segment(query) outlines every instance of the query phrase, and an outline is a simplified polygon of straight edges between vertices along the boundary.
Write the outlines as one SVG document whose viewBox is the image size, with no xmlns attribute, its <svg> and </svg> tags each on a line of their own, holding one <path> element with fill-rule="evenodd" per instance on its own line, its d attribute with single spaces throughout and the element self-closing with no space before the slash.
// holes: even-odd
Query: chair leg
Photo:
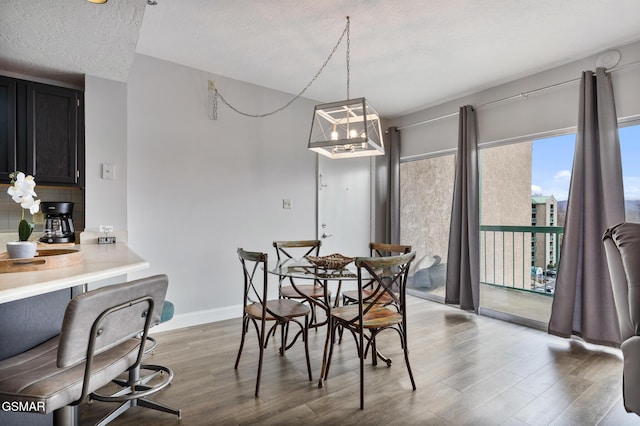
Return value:
<svg viewBox="0 0 640 426">
<path fill-rule="evenodd" d="M 360 366 L 359 364 L 360 374 L 360 410 L 364 409 L 364 350 L 365 352 L 364 343 L 364 331 L 361 326 L 359 329 L 359 346 L 358 350 L 359 358 Z M 375 359 L 375 353 L 374 356 Z"/>
<path fill-rule="evenodd" d="M 377 366 L 377 362 L 378 354 L 377 350 L 375 337 L 372 330 L 372 336 L 370 341 L 371 345 L 372 360 L 372 364 L 373 366 Z"/>
<path fill-rule="evenodd" d="M 176 415 L 179 421 L 181 419 L 181 410 L 172 408 L 166 405 L 153 401 L 143 398 L 137 400 L 137 405 L 143 407 L 163 412 Z"/>
<path fill-rule="evenodd" d="M 235 364 L 234 369 L 237 369 L 239 364 L 240 359 L 244 344 L 245 338 L 247 332 L 249 319 L 248 316 L 244 316 L 243 321 L 241 340 L 240 345 Z"/>
<path fill-rule="evenodd" d="M 106 425 L 115 419 L 120 415 L 130 408 L 135 406 L 135 400 L 130 400 L 124 402 L 115 409 L 101 419 L 95 426 L 102 426 Z"/>
<path fill-rule="evenodd" d="M 281 346 L 279 352 L 282 357 L 287 349 L 287 343 L 288 339 L 289 329 L 290 322 L 288 320 L 286 323 L 280 324 L 282 329 L 281 330 Z"/>
<path fill-rule="evenodd" d="M 78 426 L 78 405 L 68 406 L 62 407 L 54 411 L 53 416 L 53 422 L 54 426 Z"/>
<path fill-rule="evenodd" d="M 307 365 L 309 380 L 310 381 L 312 381 L 312 376 L 310 360 L 308 342 L 309 319 L 309 317 L 308 316 L 309 315 L 305 316 L 305 324 L 303 332 L 304 343 L 305 347 L 305 353 Z"/>
<path fill-rule="evenodd" d="M 319 389 L 323 387 L 323 381 L 327 375 L 327 367 L 328 353 L 330 345 L 330 336 L 331 334 L 332 322 L 330 318 L 328 320 L 328 327 L 326 335 L 325 340 L 321 370 L 318 385 Z"/>
<path fill-rule="evenodd" d="M 263 362 L 264 353 L 265 349 L 264 346 L 265 340 L 265 336 L 264 334 L 266 330 L 265 327 L 265 321 L 263 318 L 262 323 L 261 331 L 258 337 L 260 350 L 259 353 L 259 360 L 257 376 L 255 394 L 255 398 L 259 397 L 259 392 Z"/>
<path fill-rule="evenodd" d="M 406 334 L 403 333 L 403 345 L 405 361 L 409 375 L 411 381 L 412 387 L 414 391 L 416 390 L 416 386 L 415 382 L 410 365 L 408 353 L 408 349 L 407 340 Z"/>
<path fill-rule="evenodd" d="M 342 280 L 339 280 L 338 283 L 333 307 L 338 307 L 339 305 L 339 297 L 341 292 Z"/>
<path fill-rule="evenodd" d="M 274 324 L 269 330 L 266 336 L 264 345 L 265 349 L 268 347 L 268 343 L 271 335 L 275 336 L 276 331 L 277 333 L 277 328 L 279 324 L 280 323 L 276 322 Z"/>
<path fill-rule="evenodd" d="M 334 347 L 336 330 L 338 327 L 338 323 L 334 320 L 329 321 L 329 329 L 328 333 L 329 339 L 329 348 L 324 376 L 325 381 L 328 378 L 332 357 Z"/>
</svg>

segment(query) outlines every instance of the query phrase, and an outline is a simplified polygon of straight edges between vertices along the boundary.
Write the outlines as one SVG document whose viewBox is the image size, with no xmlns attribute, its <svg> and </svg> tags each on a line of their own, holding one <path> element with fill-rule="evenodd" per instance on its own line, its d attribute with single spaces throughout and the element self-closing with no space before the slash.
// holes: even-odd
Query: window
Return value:
<svg viewBox="0 0 640 426">
<path fill-rule="evenodd" d="M 640 162 L 640 125 L 619 128 L 619 136 L 621 149 L 625 207 L 626 221 L 633 222 L 640 222 L 640 172 L 637 167 Z"/>
</svg>

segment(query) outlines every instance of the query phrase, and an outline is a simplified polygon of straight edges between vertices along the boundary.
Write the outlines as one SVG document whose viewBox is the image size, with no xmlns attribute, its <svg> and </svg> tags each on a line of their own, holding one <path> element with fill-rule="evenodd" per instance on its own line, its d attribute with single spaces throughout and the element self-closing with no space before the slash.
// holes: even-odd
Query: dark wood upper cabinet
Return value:
<svg viewBox="0 0 640 426">
<path fill-rule="evenodd" d="M 27 172 L 33 175 L 40 184 L 44 182 L 51 184 L 76 184 L 79 178 L 78 155 L 78 114 L 81 104 L 81 92 L 64 88 L 34 83 L 28 83 L 27 88 Z"/>
<path fill-rule="evenodd" d="M 84 99 L 82 91 L 27 81 L 0 77 L 0 102 L 4 103 L 3 90 L 6 84 L 8 88 L 12 79 L 15 83 L 14 102 L 8 99 L 6 104 L 13 107 L 13 113 L 7 113 L 7 124 L 0 120 L 0 154 L 5 153 L 5 144 L 8 155 L 12 154 L 14 160 L 9 159 L 0 163 L 0 169 L 8 168 L 7 173 L 1 169 L 0 182 L 8 182 L 8 173 L 14 170 L 20 170 L 33 175 L 38 185 L 74 186 L 84 187 Z M 13 134 L 14 144 L 4 142 L 5 134 Z M 0 113 L 4 113 L 4 107 L 0 107 Z"/>
</svg>

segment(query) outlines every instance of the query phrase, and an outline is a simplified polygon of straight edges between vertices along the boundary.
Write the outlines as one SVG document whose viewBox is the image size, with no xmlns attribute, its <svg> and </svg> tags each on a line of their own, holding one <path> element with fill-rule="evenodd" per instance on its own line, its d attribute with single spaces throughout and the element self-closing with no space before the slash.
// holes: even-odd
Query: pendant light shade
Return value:
<svg viewBox="0 0 640 426">
<path fill-rule="evenodd" d="M 315 106 L 308 147 L 311 150 L 333 159 L 367 156 L 385 155 L 379 115 L 368 103 L 364 97 L 317 105 Z"/>
</svg>

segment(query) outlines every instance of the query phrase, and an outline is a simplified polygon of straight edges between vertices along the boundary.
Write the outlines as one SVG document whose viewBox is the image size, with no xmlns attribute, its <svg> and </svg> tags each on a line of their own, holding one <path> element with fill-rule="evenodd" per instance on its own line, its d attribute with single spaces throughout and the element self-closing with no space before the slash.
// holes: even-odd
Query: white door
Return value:
<svg viewBox="0 0 640 426">
<path fill-rule="evenodd" d="M 371 162 L 370 157 L 366 157 L 342 159 L 330 159 L 323 156 L 318 156 L 319 160 L 318 169 L 318 209 L 317 236 L 322 241 L 321 255 L 339 253 L 348 256 L 367 256 L 369 252 L 368 246 L 371 239 Z"/>
</svg>

